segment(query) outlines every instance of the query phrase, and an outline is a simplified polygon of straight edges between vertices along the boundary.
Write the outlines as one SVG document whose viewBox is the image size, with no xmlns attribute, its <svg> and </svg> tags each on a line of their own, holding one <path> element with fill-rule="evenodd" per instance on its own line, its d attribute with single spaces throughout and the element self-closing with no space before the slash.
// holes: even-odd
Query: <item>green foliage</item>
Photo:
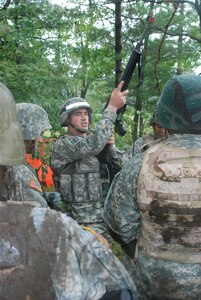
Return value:
<svg viewBox="0 0 201 300">
<path fill-rule="evenodd" d="M 120 259 L 121 260 L 122 260 L 125 254 L 124 253 L 122 249 L 120 244 L 114 241 L 113 242 L 111 248 L 112 251 L 114 255 Z"/>
<path fill-rule="evenodd" d="M 7 8 L 0 10 L 0 80 L 10 88 L 17 102 L 30 102 L 39 104 L 47 111 L 52 125 L 55 131 L 60 130 L 58 119 L 58 113 L 61 103 L 67 98 L 73 96 L 81 96 L 87 99 L 94 110 L 94 115 L 101 113 L 108 98 L 114 87 L 115 77 L 115 63 L 114 59 L 115 47 L 115 28 L 114 24 L 115 8 L 115 2 L 95 1 L 71 1 L 67 1 L 64 7 L 52 4 L 47 0 L 20 0 L 11 2 Z M 132 143 L 134 116 L 135 112 L 140 116 L 141 122 L 136 125 L 140 128 L 138 133 L 149 130 L 147 121 L 152 113 L 163 86 L 170 76 L 177 74 L 180 69 L 184 72 L 191 72 L 200 62 L 200 45 L 201 37 L 199 25 L 199 17 L 194 7 L 183 1 L 183 6 L 179 5 L 175 13 L 175 1 L 159 1 L 154 4 L 155 22 L 151 27 L 143 70 L 143 84 L 140 89 L 140 95 L 142 103 L 142 109 L 135 111 L 136 96 L 136 86 L 138 82 L 137 68 L 129 87 L 130 92 L 128 109 L 123 119 L 127 132 L 126 136 L 122 138 L 116 135 L 116 141 L 119 147 L 125 149 Z M 122 68 L 124 70 L 133 49 L 133 43 L 142 33 L 150 6 L 150 1 L 122 1 L 122 51 L 120 55 L 122 59 Z"/>
</svg>

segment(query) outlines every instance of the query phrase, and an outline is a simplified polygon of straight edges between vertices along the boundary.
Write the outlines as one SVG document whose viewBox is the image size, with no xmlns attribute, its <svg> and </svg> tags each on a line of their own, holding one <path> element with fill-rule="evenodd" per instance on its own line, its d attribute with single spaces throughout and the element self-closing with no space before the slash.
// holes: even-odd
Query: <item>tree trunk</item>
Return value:
<svg viewBox="0 0 201 300">
<path fill-rule="evenodd" d="M 120 81 L 122 73 L 122 60 L 121 56 L 122 46 L 122 30 L 121 11 L 121 1 L 115 1 L 115 86 L 117 86 Z"/>
<path fill-rule="evenodd" d="M 179 34 L 180 32 L 178 39 L 178 46 L 177 63 L 177 68 L 176 73 L 177 75 L 181 75 L 183 72 L 182 60 L 183 44 L 183 23 L 180 23 L 180 29 L 178 30 L 180 30 Z M 184 4 L 180 4 L 180 9 L 179 13 L 183 18 L 181 19 L 184 19 L 184 8 Z"/>
<path fill-rule="evenodd" d="M 150 23 L 144 40 L 144 47 L 142 52 L 141 61 L 141 65 L 140 84 L 137 86 L 136 93 L 135 112 L 133 120 L 134 121 L 133 132 L 133 142 L 138 139 L 138 137 L 142 136 L 143 132 L 143 117 L 141 113 L 142 111 L 143 103 L 142 90 L 143 86 L 143 82 L 145 75 L 145 70 L 146 58 L 147 54 L 149 37 L 150 31 Z M 153 14 L 154 5 L 154 1 L 153 0 L 150 4 L 149 13 L 150 16 L 154 15 Z"/>
</svg>

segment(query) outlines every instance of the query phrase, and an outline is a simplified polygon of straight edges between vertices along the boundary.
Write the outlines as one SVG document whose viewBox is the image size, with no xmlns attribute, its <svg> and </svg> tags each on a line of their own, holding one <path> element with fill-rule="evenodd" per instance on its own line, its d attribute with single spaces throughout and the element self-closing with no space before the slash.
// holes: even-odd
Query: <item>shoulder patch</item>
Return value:
<svg viewBox="0 0 201 300">
<path fill-rule="evenodd" d="M 30 179 L 29 182 L 29 187 L 38 191 L 42 193 L 42 189 L 40 183 L 38 182 L 34 179 Z"/>
</svg>

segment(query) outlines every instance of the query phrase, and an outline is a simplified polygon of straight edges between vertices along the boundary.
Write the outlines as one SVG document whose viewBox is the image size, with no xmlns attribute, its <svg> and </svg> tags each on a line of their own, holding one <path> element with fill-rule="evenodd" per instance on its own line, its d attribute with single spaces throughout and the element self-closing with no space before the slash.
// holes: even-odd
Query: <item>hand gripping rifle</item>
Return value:
<svg viewBox="0 0 201 300">
<path fill-rule="evenodd" d="M 139 78 L 140 80 L 141 58 L 141 49 L 143 42 L 144 39 L 148 31 L 149 27 L 150 24 L 154 22 L 154 18 L 151 16 L 149 14 L 146 20 L 146 25 L 142 34 L 138 40 L 136 47 L 133 50 L 130 58 L 124 72 L 122 76 L 121 81 L 123 80 L 124 84 L 122 88 L 122 91 L 126 90 L 128 87 L 133 74 L 137 64 L 138 66 Z M 107 165 L 109 171 L 110 177 L 110 184 L 114 176 L 119 170 L 114 168 L 113 164 L 110 160 L 108 156 L 108 145 L 106 144 L 102 151 L 97 155 L 97 159 L 98 158 L 100 162 L 105 162 Z M 124 113 L 126 109 L 126 103 L 124 106 L 117 110 L 117 117 L 114 125 L 115 129 L 115 130 L 120 136 L 124 136 L 126 133 L 126 131 L 123 126 L 122 122 L 122 118 Z M 109 98 L 106 104 L 105 107 L 106 108 L 109 102 Z"/>
<path fill-rule="evenodd" d="M 146 21 L 146 25 L 142 34 L 138 40 L 136 47 L 133 50 L 129 60 L 125 69 L 123 73 L 122 77 L 120 81 L 124 80 L 124 84 L 122 88 L 122 91 L 126 90 L 128 87 L 131 79 L 136 67 L 137 64 L 138 66 L 139 78 L 140 80 L 141 60 L 141 49 L 143 42 L 144 39 L 148 31 L 149 27 L 150 24 L 154 22 L 154 18 L 150 15 L 148 15 Z M 126 130 L 123 128 L 122 119 L 124 112 L 125 114 L 126 107 L 126 103 L 124 106 L 117 110 L 117 118 L 115 122 L 115 130 L 120 136 L 124 136 L 126 134 Z M 109 100 L 108 101 L 105 107 L 106 108 L 108 104 Z"/>
</svg>

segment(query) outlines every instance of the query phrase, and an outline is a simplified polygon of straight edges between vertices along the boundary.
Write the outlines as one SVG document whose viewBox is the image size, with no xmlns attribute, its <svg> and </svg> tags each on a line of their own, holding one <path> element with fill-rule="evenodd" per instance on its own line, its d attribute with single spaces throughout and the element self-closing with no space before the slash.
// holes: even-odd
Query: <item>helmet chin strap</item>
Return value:
<svg viewBox="0 0 201 300">
<path fill-rule="evenodd" d="M 79 128 L 75 126 L 69 122 L 67 122 L 67 125 L 69 125 L 78 131 L 82 133 L 87 133 L 88 131 L 88 129 L 85 129 Z"/>
</svg>

